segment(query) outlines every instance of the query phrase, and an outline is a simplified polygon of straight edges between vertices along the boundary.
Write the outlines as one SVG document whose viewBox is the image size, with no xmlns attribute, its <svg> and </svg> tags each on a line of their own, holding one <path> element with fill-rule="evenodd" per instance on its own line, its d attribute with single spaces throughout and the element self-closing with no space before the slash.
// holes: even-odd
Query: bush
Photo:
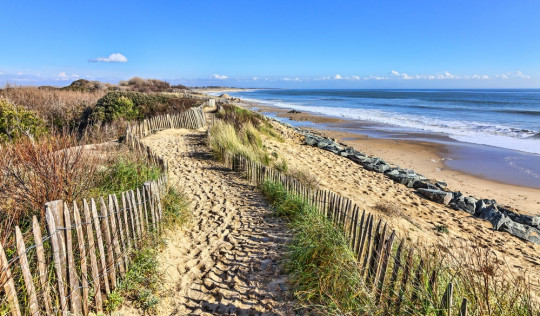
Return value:
<svg viewBox="0 0 540 316">
<path fill-rule="evenodd" d="M 82 90 L 66 89 L 60 89 L 52 87 L 9 87 L 0 90 L 0 96 L 8 99 L 16 105 L 23 107 L 28 110 L 33 111 L 41 117 L 46 123 L 49 129 L 55 129 L 60 131 L 69 130 L 75 130 L 81 126 L 81 118 L 85 118 L 85 112 L 90 113 L 96 105 L 97 100 L 105 95 L 105 90 L 96 90 L 92 92 L 83 92 Z"/>
<path fill-rule="evenodd" d="M 97 101 L 96 107 L 88 114 L 88 123 L 111 122 L 119 118 L 129 119 L 141 119 L 157 115 L 169 113 L 180 113 L 197 104 L 196 100 L 180 98 L 172 94 L 152 93 L 144 93 L 129 91 L 111 91 Z"/>
<path fill-rule="evenodd" d="M 34 112 L 13 104 L 5 99 L 0 99 L 0 142 L 13 141 L 23 136 L 36 137 L 47 133 L 44 121 Z"/>
</svg>

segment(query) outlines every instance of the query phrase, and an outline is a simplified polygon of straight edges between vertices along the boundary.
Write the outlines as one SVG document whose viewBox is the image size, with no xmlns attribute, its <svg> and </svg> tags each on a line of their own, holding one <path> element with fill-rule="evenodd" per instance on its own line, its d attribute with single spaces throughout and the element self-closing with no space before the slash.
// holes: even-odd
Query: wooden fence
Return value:
<svg viewBox="0 0 540 316">
<path fill-rule="evenodd" d="M 289 191 L 303 199 L 341 230 L 349 242 L 350 248 L 354 252 L 364 277 L 367 291 L 373 295 L 376 304 L 389 314 L 413 313 L 421 310 L 423 314 L 434 313 L 440 315 L 467 315 L 468 299 L 454 299 L 455 283 L 437 260 L 429 260 L 404 239 L 400 239 L 397 235 L 383 220 L 366 211 L 349 199 L 327 190 L 312 189 L 293 178 L 258 162 L 251 161 L 241 155 L 222 152 L 226 166 L 236 171 L 243 172 L 252 183 L 259 185 L 266 181 L 276 182 L 281 184 Z"/>
<path fill-rule="evenodd" d="M 145 182 L 143 186 L 137 189 L 89 200 L 75 201 L 71 205 L 61 200 L 45 203 L 45 222 L 41 223 L 34 215 L 31 227 L 25 227 L 26 236 L 23 236 L 21 227 L 16 226 L 15 230 L 16 250 L 11 252 L 12 257 L 8 260 L 4 248 L 0 244 L 0 282 L 3 286 L 7 302 L 0 302 L 9 306 L 9 312 L 14 315 L 29 314 L 88 314 L 90 310 L 103 311 L 102 289 L 108 295 L 117 287 L 119 281 L 130 267 L 130 254 L 140 248 L 142 239 L 160 231 L 162 212 L 160 196 L 164 193 L 167 177 L 164 173 L 157 181 Z"/>
<path fill-rule="evenodd" d="M 167 184 L 168 164 L 166 160 L 158 156 L 147 146 L 142 143 L 142 138 L 163 129 L 174 128 L 200 128 L 206 124 L 202 105 L 179 114 L 158 116 L 138 122 L 128 124 L 124 141 L 131 149 L 146 155 L 150 163 L 160 166 L 163 174 L 158 180 L 146 182 L 139 188 L 94 199 L 86 199 L 75 201 L 71 205 L 61 200 L 46 203 L 45 208 L 46 219 L 43 223 L 34 216 L 30 227 L 15 227 L 15 237 L 16 249 L 6 249 L 0 244 L 0 284 L 5 292 L 0 298 L 0 314 L 10 313 L 14 315 L 28 314 L 32 315 L 47 314 L 87 314 L 91 311 L 103 311 L 104 300 L 103 293 L 108 295 L 116 288 L 130 267 L 132 253 L 141 248 L 143 238 L 153 238 L 161 232 L 162 209 L 160 196 L 165 193 Z"/>
</svg>

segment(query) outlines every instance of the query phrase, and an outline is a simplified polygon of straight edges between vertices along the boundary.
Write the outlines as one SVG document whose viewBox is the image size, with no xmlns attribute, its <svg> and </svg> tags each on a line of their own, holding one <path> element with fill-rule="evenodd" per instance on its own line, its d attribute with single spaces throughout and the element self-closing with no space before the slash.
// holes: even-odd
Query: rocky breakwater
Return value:
<svg viewBox="0 0 540 316">
<path fill-rule="evenodd" d="M 478 218 L 489 221 L 492 225 L 494 230 L 507 232 L 522 239 L 540 245 L 540 215 L 535 216 L 521 215 L 517 211 L 505 206 L 498 205 L 496 201 L 491 199 L 481 199 L 471 196 L 464 196 L 461 192 L 448 190 L 446 182 L 430 180 L 410 169 L 404 169 L 386 162 L 380 158 L 368 156 L 352 148 L 338 143 L 334 140 L 316 135 L 301 129 L 294 128 L 305 136 L 305 144 L 326 150 L 347 158 L 362 166 L 367 170 L 381 173 L 396 182 L 416 190 L 419 195 L 436 203 L 447 205 L 456 210 L 466 212 Z"/>
</svg>

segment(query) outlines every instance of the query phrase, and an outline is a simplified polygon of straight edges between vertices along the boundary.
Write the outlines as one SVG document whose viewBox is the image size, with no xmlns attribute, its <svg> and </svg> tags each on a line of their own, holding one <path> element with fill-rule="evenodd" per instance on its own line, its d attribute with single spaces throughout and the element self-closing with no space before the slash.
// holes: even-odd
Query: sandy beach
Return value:
<svg viewBox="0 0 540 316">
<path fill-rule="evenodd" d="M 298 113 L 289 113 L 291 109 L 272 107 L 251 102 L 244 102 L 243 106 L 265 113 L 270 113 L 278 117 L 296 121 L 298 126 L 303 127 L 318 134 L 335 139 L 339 142 L 372 156 L 380 157 L 386 161 L 404 168 L 412 169 L 428 178 L 448 183 L 450 189 L 481 198 L 497 199 L 498 203 L 518 209 L 522 214 L 533 215 L 540 215 L 540 189 L 509 184 L 468 174 L 450 168 L 445 162 L 448 156 L 449 147 L 439 143 L 425 141 L 385 139 L 372 137 L 360 134 L 335 130 L 341 127 L 349 127 L 352 123 L 347 120 L 323 116 L 306 112 Z"/>
</svg>

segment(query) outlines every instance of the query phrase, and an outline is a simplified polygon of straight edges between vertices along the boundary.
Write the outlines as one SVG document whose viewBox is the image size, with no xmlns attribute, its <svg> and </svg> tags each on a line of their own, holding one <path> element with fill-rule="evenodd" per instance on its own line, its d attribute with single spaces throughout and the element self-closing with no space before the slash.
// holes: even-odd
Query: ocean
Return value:
<svg viewBox="0 0 540 316">
<path fill-rule="evenodd" d="M 395 133 L 430 134 L 444 136 L 463 144 L 467 150 L 458 150 L 447 164 L 451 167 L 465 172 L 479 175 L 504 182 L 535 187 L 540 187 L 540 89 L 516 90 L 503 89 L 469 90 L 324 90 L 307 90 L 264 89 L 228 93 L 232 96 L 258 102 L 262 104 L 346 119 L 358 120 L 373 125 L 375 130 Z M 521 180 L 508 180 L 509 175 L 485 176 L 494 173 L 497 164 L 492 161 L 486 165 L 485 170 L 478 171 L 478 164 L 462 164 L 463 160 L 484 158 L 491 156 L 505 166 L 510 168 L 513 179 L 522 175 Z M 466 170 L 468 165 L 475 165 L 474 170 Z M 479 153 L 474 153 L 475 148 Z"/>
</svg>

